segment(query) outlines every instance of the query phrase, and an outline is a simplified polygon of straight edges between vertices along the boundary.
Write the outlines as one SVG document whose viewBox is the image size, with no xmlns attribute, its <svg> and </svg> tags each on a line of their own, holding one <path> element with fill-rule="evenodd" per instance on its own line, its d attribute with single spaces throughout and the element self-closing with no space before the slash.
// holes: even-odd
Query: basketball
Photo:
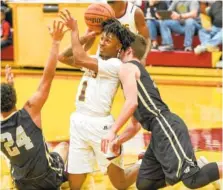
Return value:
<svg viewBox="0 0 223 190">
<path fill-rule="evenodd" d="M 96 32 L 101 32 L 101 23 L 106 20 L 115 17 L 115 14 L 113 10 L 108 4 L 102 3 L 94 3 L 90 5 L 89 6 L 85 12 L 84 16 L 85 22 L 89 29 Z"/>
</svg>

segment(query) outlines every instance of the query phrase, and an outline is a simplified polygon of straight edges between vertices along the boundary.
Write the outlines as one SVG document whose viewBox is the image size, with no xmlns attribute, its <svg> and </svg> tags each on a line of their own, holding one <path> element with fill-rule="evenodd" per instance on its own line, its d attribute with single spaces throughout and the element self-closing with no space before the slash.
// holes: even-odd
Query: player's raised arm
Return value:
<svg viewBox="0 0 223 190">
<path fill-rule="evenodd" d="M 77 20 L 73 18 L 68 10 L 66 10 L 60 12 L 60 16 L 63 20 L 65 25 L 71 30 L 71 35 L 72 49 L 74 61 L 74 64 L 79 66 L 80 67 L 84 67 L 94 71 L 97 73 L 98 71 L 98 63 L 97 59 L 93 58 L 90 57 L 85 51 L 80 42 L 78 29 Z"/>
<path fill-rule="evenodd" d="M 74 67 L 78 67 L 79 66 L 75 64 L 73 54 L 72 45 L 71 45 L 68 47 L 63 51 L 59 54 L 58 59 L 61 62 L 70 66 Z M 85 46 L 84 47 L 84 48 L 86 52 L 90 47 L 90 43 L 92 43 L 92 39 L 94 42 L 95 36 L 95 32 L 87 30 L 87 32 L 81 37 L 80 38 L 80 44 Z"/>
<path fill-rule="evenodd" d="M 5 70 L 5 74 L 6 82 L 11 85 L 14 86 L 14 76 L 11 70 L 11 67 L 8 65 L 6 65 Z"/>
<path fill-rule="evenodd" d="M 53 25 L 53 29 L 49 28 L 50 32 L 50 34 L 52 37 L 52 47 L 51 49 L 49 58 L 44 68 L 43 74 L 38 88 L 37 90 L 31 98 L 25 103 L 24 107 L 29 113 L 34 120 L 35 122 L 35 117 L 40 115 L 40 112 L 49 95 L 51 84 L 55 74 L 57 62 L 59 51 L 60 42 L 62 39 L 66 31 L 62 30 L 64 29 L 64 25 L 62 22 L 58 22 L 54 21 Z"/>
</svg>

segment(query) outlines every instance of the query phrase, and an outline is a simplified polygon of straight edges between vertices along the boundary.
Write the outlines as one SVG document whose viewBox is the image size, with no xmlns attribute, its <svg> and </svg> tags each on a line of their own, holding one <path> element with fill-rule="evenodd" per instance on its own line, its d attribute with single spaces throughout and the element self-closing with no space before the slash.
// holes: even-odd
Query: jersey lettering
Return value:
<svg viewBox="0 0 223 190">
<path fill-rule="evenodd" d="M 123 26 L 129 29 L 129 24 L 123 24 Z"/>
<path fill-rule="evenodd" d="M 78 99 L 80 100 L 78 101 L 85 101 L 85 96 L 87 85 L 87 81 L 84 81 L 82 85 L 82 88 Z"/>
<path fill-rule="evenodd" d="M 25 146 L 26 150 L 28 150 L 34 147 L 34 146 L 31 140 L 26 134 L 22 126 L 21 125 L 16 128 L 16 145 L 14 145 L 15 143 L 12 137 L 11 133 L 8 132 L 1 134 L 1 142 L 4 142 L 4 146 L 10 156 L 16 156 L 20 154 L 20 152 L 18 148 L 19 147 Z"/>
</svg>

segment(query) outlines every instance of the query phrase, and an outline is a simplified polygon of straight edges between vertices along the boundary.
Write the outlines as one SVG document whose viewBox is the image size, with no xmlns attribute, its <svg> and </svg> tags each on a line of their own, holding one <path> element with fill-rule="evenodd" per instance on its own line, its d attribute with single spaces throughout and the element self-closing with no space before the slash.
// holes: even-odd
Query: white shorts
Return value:
<svg viewBox="0 0 223 190">
<path fill-rule="evenodd" d="M 68 173 L 73 174 L 77 174 L 90 173 L 95 170 L 96 160 L 99 167 L 103 173 L 107 173 L 107 167 L 112 163 L 120 167 L 120 168 L 124 168 L 123 165 L 123 158 L 122 154 L 119 156 L 111 160 L 108 160 L 106 155 L 101 150 L 101 140 L 108 132 L 111 128 L 114 121 L 113 117 L 111 115 L 104 117 L 87 116 L 77 112 L 74 112 L 70 118 L 70 142 L 68 160 Z"/>
</svg>

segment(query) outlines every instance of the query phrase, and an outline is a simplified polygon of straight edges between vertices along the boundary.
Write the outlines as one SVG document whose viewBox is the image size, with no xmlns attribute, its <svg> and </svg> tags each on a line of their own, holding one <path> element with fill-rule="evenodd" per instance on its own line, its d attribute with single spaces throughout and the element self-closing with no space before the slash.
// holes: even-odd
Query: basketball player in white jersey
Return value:
<svg viewBox="0 0 223 190">
<path fill-rule="evenodd" d="M 111 6 L 115 13 L 117 20 L 119 20 L 121 24 L 127 27 L 132 32 L 136 34 L 137 33 L 141 35 L 148 41 L 147 51 L 148 53 L 151 48 L 151 43 L 149 31 L 144 18 L 144 14 L 142 10 L 131 2 L 127 1 L 120 0 L 110 1 L 112 0 L 107 0 L 107 3 Z M 96 35 L 92 35 L 90 32 L 90 36 L 84 37 L 80 39 L 80 41 L 85 47 L 85 50 L 88 51 L 92 46 L 95 40 Z M 66 57 L 60 56 L 59 61 L 64 61 L 61 59 L 69 59 L 70 63 L 72 63 L 72 49 L 70 45 L 63 53 L 67 56 Z M 144 60 L 142 62 L 145 66 L 146 64 L 146 57 L 147 55 L 145 54 Z M 99 47 L 96 54 L 99 54 Z M 84 41 L 83 44 L 82 40 Z"/>
<path fill-rule="evenodd" d="M 145 22 L 144 15 L 143 11 L 138 7 L 131 2 L 127 1 L 120 0 L 116 0 L 112 1 L 108 0 L 107 2 L 113 9 L 115 13 L 116 18 L 121 22 L 121 24 L 125 26 L 131 30 L 129 31 L 131 31 L 136 34 L 137 33 L 141 34 L 144 38 L 149 40 L 149 31 Z"/>
<path fill-rule="evenodd" d="M 143 11 L 138 7 L 131 2 L 127 1 L 119 0 L 110 1 L 112 0 L 107 0 L 107 2 L 112 8 L 114 10 L 116 19 L 120 21 L 120 23 L 126 27 L 132 32 L 136 34 L 138 34 L 137 33 L 141 35 L 147 40 L 149 45 L 147 46 L 148 48 L 147 52 L 149 52 L 150 48 L 151 48 L 150 45 L 150 37 L 148 28 L 146 24 Z M 86 45 L 86 50 L 90 49 L 94 41 L 94 39 L 90 39 Z M 146 54 L 143 61 L 142 61 L 145 66 L 146 64 L 146 57 L 147 55 Z M 98 54 L 100 50 L 98 49 L 96 54 Z"/>
<path fill-rule="evenodd" d="M 84 74 L 80 82 L 76 99 L 76 111 L 71 115 L 70 122 L 70 144 L 68 160 L 68 169 L 70 186 L 72 190 L 80 189 L 86 178 L 87 174 L 92 173 L 94 169 L 95 162 L 96 160 L 102 172 L 107 172 L 110 179 L 115 188 L 120 189 L 126 189 L 135 182 L 138 172 L 139 164 L 136 164 L 127 171 L 123 169 L 122 154 L 121 149 L 118 155 L 108 154 L 104 154 L 101 150 L 101 140 L 109 131 L 114 123 L 114 120 L 111 114 L 111 106 L 119 84 L 119 79 L 121 80 L 126 99 L 124 106 L 126 110 L 130 110 L 126 114 L 126 118 L 129 118 L 132 113 L 131 111 L 137 106 L 137 99 L 132 101 L 130 90 L 132 89 L 128 86 L 128 68 L 117 58 L 120 51 L 126 49 L 134 39 L 132 34 L 116 20 L 113 20 L 113 23 L 103 24 L 103 30 L 100 42 L 100 57 L 90 57 L 84 50 L 79 40 L 79 34 L 77 26 L 77 21 L 73 19 L 68 11 L 61 13 L 60 17 L 64 20 L 64 24 L 72 31 L 71 35 L 73 58 L 74 62 L 70 65 L 75 66 L 84 67 Z M 69 64 L 69 62 L 64 61 L 64 62 Z"/>
</svg>

